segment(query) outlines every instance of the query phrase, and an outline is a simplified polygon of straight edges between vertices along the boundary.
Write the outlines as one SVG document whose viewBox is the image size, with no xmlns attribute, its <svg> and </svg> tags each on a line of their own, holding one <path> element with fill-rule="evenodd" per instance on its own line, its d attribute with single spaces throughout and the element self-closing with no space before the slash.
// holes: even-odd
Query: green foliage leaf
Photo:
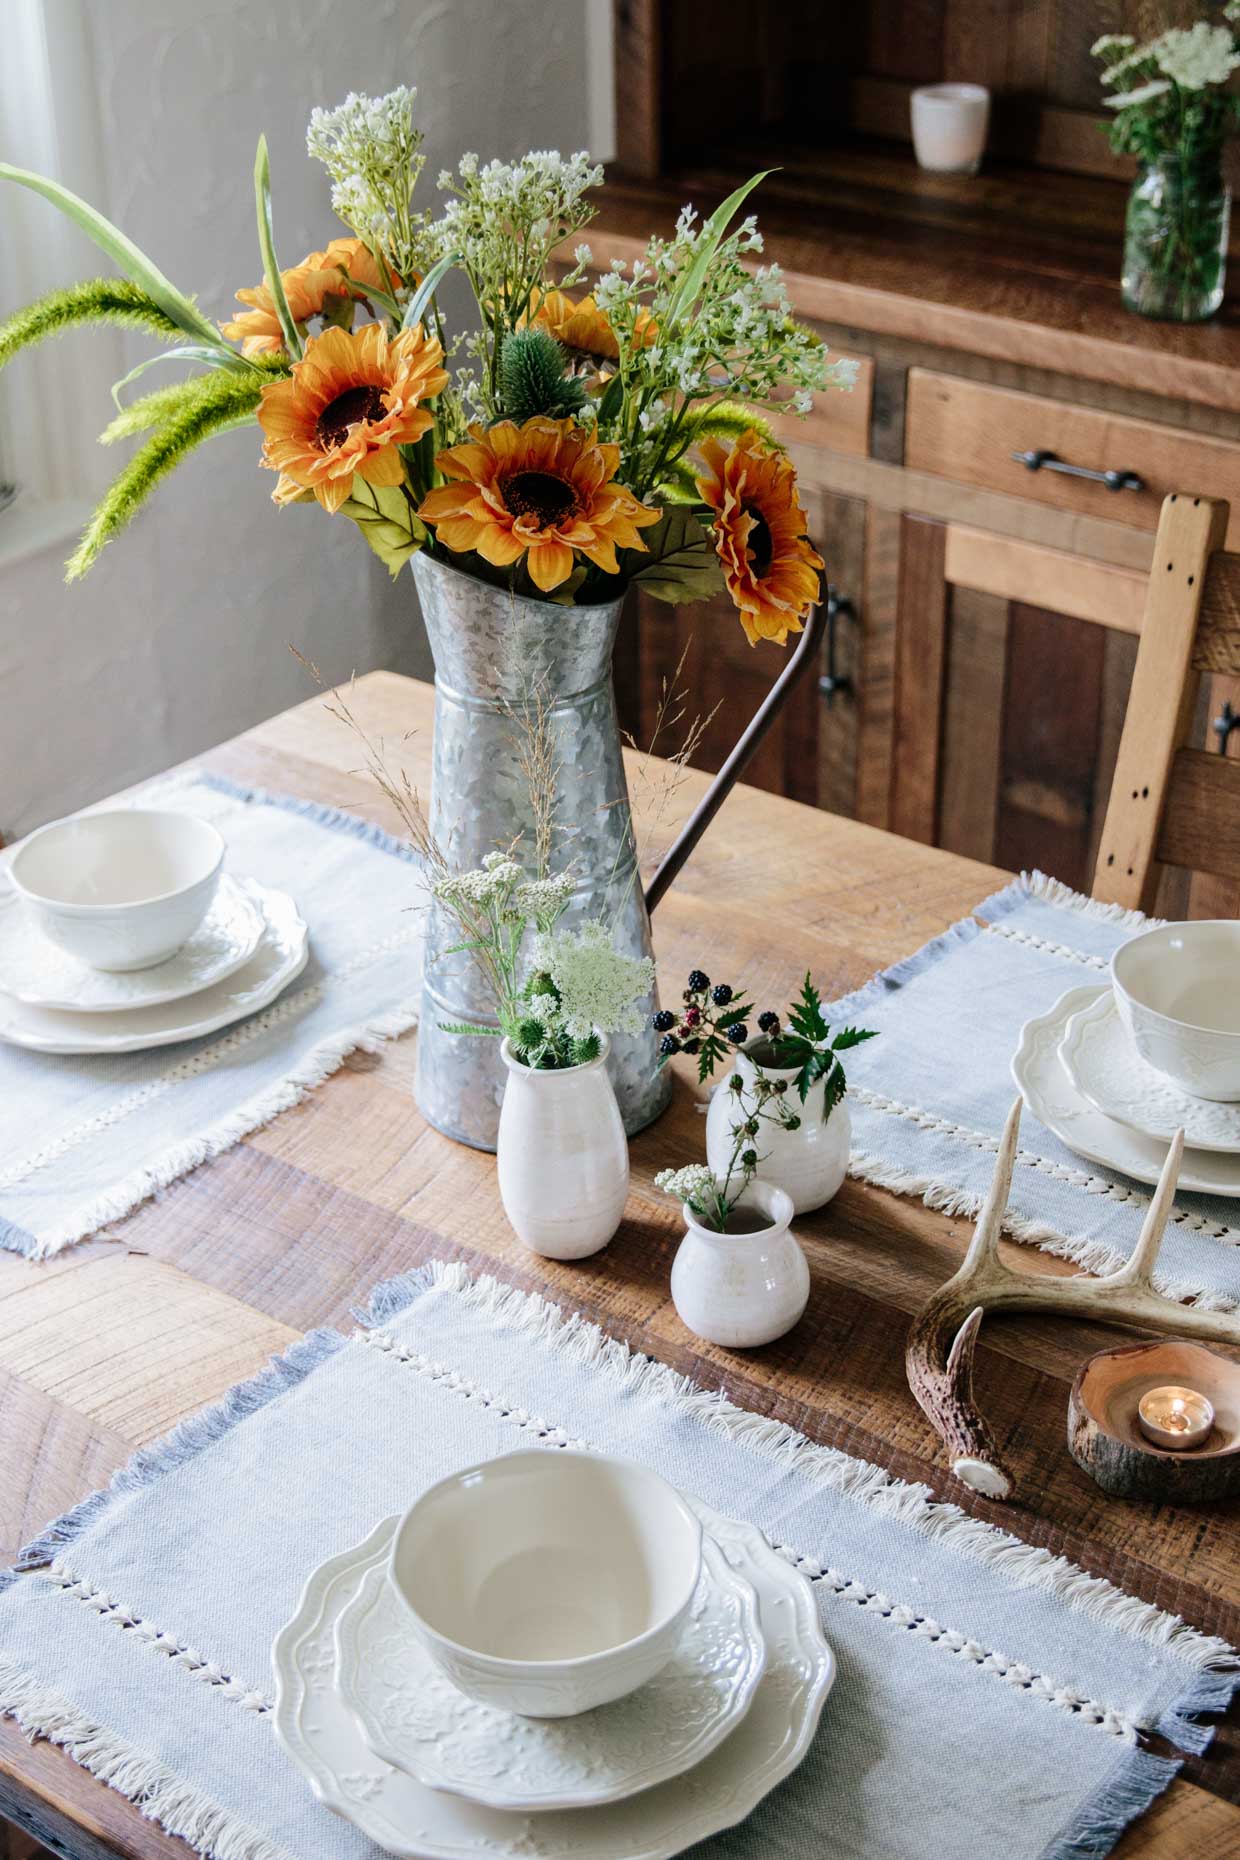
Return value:
<svg viewBox="0 0 1240 1860">
<path fill-rule="evenodd" d="M 832 1040 L 832 1049 L 837 1052 L 845 1050 L 865 1042 L 877 1036 L 877 1030 L 846 1028 L 837 1033 Z"/>
<path fill-rule="evenodd" d="M 407 306 L 402 323 L 402 330 L 411 329 L 422 320 L 440 283 L 449 270 L 460 263 L 461 254 L 454 251 L 441 258 L 425 276 Z"/>
<path fill-rule="evenodd" d="M 265 281 L 274 305 L 289 355 L 296 360 L 303 354 L 302 341 L 289 308 L 275 251 L 272 218 L 268 149 L 265 135 L 260 135 L 257 147 L 254 175 L 259 244 L 263 260 Z"/>
<path fill-rule="evenodd" d="M 813 984 L 811 976 L 807 971 L 799 996 L 789 1010 L 788 1025 L 805 1039 L 812 1042 L 826 1040 L 830 1030 L 821 1010 L 821 997 Z"/>
<path fill-rule="evenodd" d="M 394 579 L 412 556 L 427 541 L 427 529 L 412 512 L 400 486 L 384 487 L 371 485 L 356 475 L 353 482 L 353 495 L 341 506 L 342 512 L 354 521 L 371 549 L 385 565 Z"/>
<path fill-rule="evenodd" d="M 656 598 L 678 605 L 709 598 L 723 588 L 722 570 L 712 540 L 694 511 L 684 506 L 673 506 L 665 511 L 659 523 L 642 532 L 649 557 L 635 557 L 642 565 L 630 576 L 647 593 Z"/>
<path fill-rule="evenodd" d="M 549 597 L 551 603 L 566 606 L 574 606 L 576 594 L 585 581 L 589 572 L 587 567 L 579 564 L 572 572 L 569 577 L 554 590 Z"/>
<path fill-rule="evenodd" d="M 111 394 L 118 411 L 124 407 L 121 391 L 156 364 L 171 361 L 195 362 L 209 369 L 230 369 L 238 373 L 251 374 L 256 372 L 249 361 L 235 350 L 219 350 L 203 345 L 181 345 L 148 358 L 137 365 L 111 387 Z"/>
<path fill-rule="evenodd" d="M 227 346 L 217 329 L 189 299 L 175 287 L 141 250 L 101 213 L 59 183 L 35 173 L 0 162 L 0 180 L 10 180 L 47 198 L 105 251 L 126 277 L 155 303 L 178 329 L 190 336 L 220 349 Z"/>
<path fill-rule="evenodd" d="M 726 198 L 705 223 L 697 246 L 695 258 L 687 270 L 673 298 L 667 315 L 662 320 L 661 340 L 672 334 L 681 323 L 688 320 L 701 288 L 731 221 L 750 193 L 773 171 L 758 172 Z"/>
</svg>

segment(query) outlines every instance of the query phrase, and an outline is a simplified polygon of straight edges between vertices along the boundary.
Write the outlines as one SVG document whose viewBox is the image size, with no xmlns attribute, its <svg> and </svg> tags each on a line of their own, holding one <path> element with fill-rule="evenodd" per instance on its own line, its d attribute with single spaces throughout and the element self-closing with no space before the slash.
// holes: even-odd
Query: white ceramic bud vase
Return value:
<svg viewBox="0 0 1240 1860">
<path fill-rule="evenodd" d="M 782 1187 L 791 1197 L 794 1213 L 801 1214 L 822 1206 L 836 1194 L 847 1172 L 851 1140 L 851 1117 L 845 1096 L 824 1119 L 825 1081 L 817 1082 L 802 1105 L 794 1083 L 798 1070 L 764 1065 L 761 1072 L 772 1084 L 785 1083 L 781 1101 L 800 1119 L 797 1130 L 785 1129 L 772 1114 L 763 1117 L 752 1143 L 759 1156 L 757 1179 Z M 774 1103 L 775 1098 L 760 1099 L 757 1092 L 757 1068 L 749 1053 L 761 1044 L 757 1038 L 738 1051 L 710 1101 L 706 1123 L 708 1165 L 721 1180 L 731 1161 L 737 1127 Z M 729 1082 L 734 1072 L 742 1079 L 742 1090 L 734 1091 Z"/>
<path fill-rule="evenodd" d="M 726 1347 L 748 1348 L 770 1343 L 792 1329 L 803 1313 L 809 1297 L 810 1277 L 806 1258 L 788 1226 L 793 1216 L 792 1200 L 782 1188 L 754 1180 L 738 1199 L 737 1208 L 764 1222 L 755 1231 L 720 1233 L 702 1223 L 687 1203 L 682 1206 L 687 1231 L 672 1264 L 671 1289 L 674 1305 L 683 1322 L 697 1337 Z"/>
<path fill-rule="evenodd" d="M 518 1061 L 505 1038 L 501 1050 L 507 1076 L 498 1129 L 497 1166 L 501 1200 L 513 1230 L 527 1247 L 545 1257 L 563 1260 L 581 1259 L 602 1250 L 615 1233 L 622 1219 L 629 1183 L 628 1147 L 616 1096 L 606 1066 L 610 1043 L 604 1038 L 596 1060 L 561 1070 L 536 1070 Z"/>
</svg>

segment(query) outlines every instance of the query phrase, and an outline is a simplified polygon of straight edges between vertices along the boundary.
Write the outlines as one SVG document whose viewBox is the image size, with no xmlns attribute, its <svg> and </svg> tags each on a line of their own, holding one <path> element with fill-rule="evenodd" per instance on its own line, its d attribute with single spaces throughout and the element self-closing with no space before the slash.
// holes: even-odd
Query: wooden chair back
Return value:
<svg viewBox="0 0 1240 1860">
<path fill-rule="evenodd" d="M 1156 537 L 1137 659 L 1091 891 L 1096 899 L 1151 911 L 1164 866 L 1179 867 L 1240 883 L 1240 760 L 1190 746 L 1200 674 L 1240 677 L 1240 557 L 1222 553 L 1230 509 L 1225 501 L 1174 493 L 1164 500 Z"/>
</svg>

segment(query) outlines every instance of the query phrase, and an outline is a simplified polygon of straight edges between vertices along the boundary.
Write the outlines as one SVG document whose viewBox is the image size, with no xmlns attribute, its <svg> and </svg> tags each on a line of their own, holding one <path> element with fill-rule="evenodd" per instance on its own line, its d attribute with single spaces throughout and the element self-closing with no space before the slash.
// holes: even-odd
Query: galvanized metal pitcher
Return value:
<svg viewBox="0 0 1240 1860">
<path fill-rule="evenodd" d="M 512 595 L 420 553 L 413 556 L 413 570 L 436 669 L 432 784 L 429 811 L 431 830 L 455 869 L 474 869 L 486 854 L 523 836 L 531 864 L 534 824 L 526 776 L 520 767 L 521 729 L 513 717 L 544 705 L 559 775 L 555 804 L 555 865 L 569 860 L 579 881 L 564 922 L 601 918 L 613 927 L 617 946 L 632 957 L 652 954 L 649 919 L 636 864 L 612 678 L 612 658 L 622 603 L 566 608 Z M 505 1076 L 497 1040 L 449 1034 L 445 1023 L 497 1026 L 494 1003 L 468 953 L 446 954 L 460 939 L 459 925 L 434 903 L 427 924 L 416 1090 L 423 1116 L 446 1135 L 477 1148 L 495 1150 Z M 653 991 L 645 1003 L 646 1027 L 642 1034 L 613 1036 L 609 1067 L 627 1132 L 640 1130 L 666 1108 L 672 1079 L 657 1069 L 658 1038 L 648 1025 L 658 1001 Z"/>
</svg>

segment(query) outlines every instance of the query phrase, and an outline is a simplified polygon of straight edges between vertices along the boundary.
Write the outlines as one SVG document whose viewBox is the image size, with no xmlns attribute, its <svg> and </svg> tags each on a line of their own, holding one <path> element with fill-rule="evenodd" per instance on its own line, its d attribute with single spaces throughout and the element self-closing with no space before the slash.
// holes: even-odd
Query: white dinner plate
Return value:
<svg viewBox="0 0 1240 1860">
<path fill-rule="evenodd" d="M 121 973 L 93 968 L 58 947 L 36 927 L 15 891 L 0 892 L 0 992 L 26 1005 L 76 1013 L 111 1013 L 160 1005 L 195 995 L 238 971 L 255 952 L 265 927 L 262 887 L 224 874 L 202 923 L 184 945 L 165 961 L 144 969 Z"/>
<path fill-rule="evenodd" d="M 1080 1092 L 1060 1059 L 1059 1050 L 1069 1018 L 1090 1005 L 1101 991 L 1096 986 L 1068 990 L 1050 1011 L 1025 1023 L 1011 1068 L 1012 1075 L 1033 1115 L 1077 1155 L 1143 1183 L 1156 1185 L 1169 1145 L 1143 1134 L 1103 1113 Z M 1179 1180 L 1179 1189 L 1228 1198 L 1240 1198 L 1240 1157 L 1185 1149 Z"/>
<path fill-rule="evenodd" d="M 752 1585 L 708 1535 L 703 1538 L 703 1573 L 677 1650 L 667 1667 L 629 1696 L 574 1716 L 536 1720 L 467 1698 L 439 1669 L 419 1638 L 383 1563 L 372 1566 L 340 1616 L 336 1630 L 337 1669 L 342 1691 L 375 1755 L 427 1785 L 496 1808 L 519 1812 L 591 1807 L 614 1802 L 681 1774 L 703 1760 L 740 1724 L 751 1704 L 767 1659 Z"/>
<path fill-rule="evenodd" d="M 138 1051 L 202 1037 L 265 1007 L 303 970 L 308 957 L 308 932 L 292 897 L 281 891 L 255 886 L 254 892 L 261 905 L 265 928 L 253 956 L 234 974 L 199 993 L 177 1001 L 102 1014 L 71 1012 L 35 1007 L 0 998 L 0 1041 L 49 1054 L 90 1055 Z"/>
<path fill-rule="evenodd" d="M 513 1815 L 434 1790 L 373 1756 L 339 1687 L 335 1649 L 335 1624 L 371 1568 L 385 1563 L 396 1519 L 381 1523 L 362 1544 L 326 1562 L 309 1578 L 294 1617 L 278 1635 L 272 1650 L 277 1692 L 273 1721 L 277 1737 L 321 1800 L 380 1846 L 406 1860 L 535 1860 L 552 1855 L 580 1860 L 665 1860 L 742 1819 L 805 1757 L 835 1674 L 835 1659 L 823 1638 L 813 1588 L 749 1525 L 726 1520 L 698 1501 L 690 1501 L 731 1563 L 754 1581 L 768 1661 L 751 1708 L 731 1737 L 684 1778 L 667 1781 L 615 1804 Z"/>
<path fill-rule="evenodd" d="M 1240 1156 L 1240 1104 L 1217 1102 L 1191 1095 L 1148 1063 L 1137 1051 L 1119 1015 L 1112 990 L 1106 989 L 1068 1021 L 1060 1048 L 1060 1059 L 1080 1092 L 1109 1117 L 1167 1145 L 1182 1126 L 1187 1146 L 1200 1150 Z"/>
</svg>

